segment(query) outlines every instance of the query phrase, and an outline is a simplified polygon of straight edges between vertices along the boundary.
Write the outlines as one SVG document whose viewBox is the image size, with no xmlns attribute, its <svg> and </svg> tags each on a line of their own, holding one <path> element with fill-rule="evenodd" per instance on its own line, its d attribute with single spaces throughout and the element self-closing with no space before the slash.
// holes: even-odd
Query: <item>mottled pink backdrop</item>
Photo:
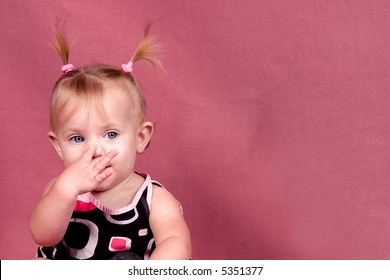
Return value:
<svg viewBox="0 0 390 280">
<path fill-rule="evenodd" d="M 120 65 L 128 61 L 140 38 L 145 21 L 150 20 L 166 49 L 161 57 L 167 72 L 157 70 L 144 63 L 136 64 L 134 73 L 143 87 L 149 108 L 149 119 L 156 123 L 156 131 L 150 149 L 139 158 L 137 170 L 149 173 L 173 192 L 183 205 L 185 215 L 192 233 L 194 259 L 390 259 L 390 174 L 390 3 L 386 1 L 309 0 L 237 1 L 129 1 L 74 1 L 24 1 L 0 0 L 0 95 L 1 146 L 0 171 L 1 201 L 0 259 L 29 259 L 34 256 L 36 247 L 28 231 L 27 224 L 30 213 L 47 181 L 60 172 L 62 165 L 48 140 L 48 107 L 52 85 L 60 75 L 61 61 L 49 45 L 57 18 L 67 18 L 66 30 L 72 41 L 70 60 L 76 66 L 98 62 Z"/>
</svg>

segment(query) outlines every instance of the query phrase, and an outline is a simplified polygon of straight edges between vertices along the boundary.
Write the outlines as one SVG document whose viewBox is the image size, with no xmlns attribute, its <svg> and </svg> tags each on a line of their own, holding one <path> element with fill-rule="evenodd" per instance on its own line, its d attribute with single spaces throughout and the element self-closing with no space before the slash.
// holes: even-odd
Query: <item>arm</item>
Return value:
<svg viewBox="0 0 390 280">
<path fill-rule="evenodd" d="M 57 244 L 64 236 L 71 218 L 74 206 L 78 195 L 84 193 L 94 190 L 102 182 L 112 174 L 112 170 L 104 167 L 117 155 L 117 151 L 111 151 L 100 158 L 92 159 L 97 146 L 91 146 L 82 156 L 81 158 L 70 165 L 61 173 L 59 177 L 52 179 L 43 191 L 42 197 L 33 211 L 29 223 L 29 228 L 35 242 L 43 246 L 52 246 Z"/>
<path fill-rule="evenodd" d="M 56 182 L 59 178 L 53 178 L 48 184 L 43 191 L 41 199 L 32 213 L 29 223 L 29 228 L 33 238 L 37 244 L 44 246 L 52 246 L 57 244 L 61 240 L 65 233 L 72 214 L 77 195 L 72 197 L 72 195 L 66 193 Z"/>
<path fill-rule="evenodd" d="M 169 259 L 167 260 L 180 259 L 187 260 L 191 258 L 191 243 L 190 232 L 184 219 L 180 205 L 172 195 L 168 191 L 163 188 L 158 187 L 154 187 L 150 215 L 150 224 L 155 238 L 156 248 L 151 255 L 150 260 L 161 259 Z"/>
</svg>

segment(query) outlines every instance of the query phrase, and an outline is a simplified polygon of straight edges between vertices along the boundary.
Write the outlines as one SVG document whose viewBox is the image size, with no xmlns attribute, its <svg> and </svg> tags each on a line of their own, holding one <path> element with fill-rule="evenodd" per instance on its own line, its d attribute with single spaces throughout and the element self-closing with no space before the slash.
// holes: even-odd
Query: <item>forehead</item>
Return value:
<svg viewBox="0 0 390 280">
<path fill-rule="evenodd" d="M 89 94 L 85 96 L 72 93 L 70 93 L 67 102 L 65 102 L 57 113 L 57 124 L 60 126 L 65 124 L 70 121 L 85 115 L 89 115 L 106 120 L 114 119 L 129 120 L 135 119 L 136 112 L 133 107 L 131 100 L 121 87 L 105 87 L 103 91 L 93 94 Z"/>
</svg>

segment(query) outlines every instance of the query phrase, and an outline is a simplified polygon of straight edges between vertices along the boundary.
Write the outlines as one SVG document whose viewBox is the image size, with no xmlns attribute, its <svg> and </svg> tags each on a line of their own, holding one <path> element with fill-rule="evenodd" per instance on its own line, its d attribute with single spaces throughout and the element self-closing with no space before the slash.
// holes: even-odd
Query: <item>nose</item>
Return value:
<svg viewBox="0 0 390 280">
<path fill-rule="evenodd" d="M 101 143 L 98 140 L 94 141 L 94 142 L 96 146 L 96 149 L 94 154 L 93 157 L 94 159 L 99 157 L 103 155 L 104 153 L 104 148 Z"/>
</svg>

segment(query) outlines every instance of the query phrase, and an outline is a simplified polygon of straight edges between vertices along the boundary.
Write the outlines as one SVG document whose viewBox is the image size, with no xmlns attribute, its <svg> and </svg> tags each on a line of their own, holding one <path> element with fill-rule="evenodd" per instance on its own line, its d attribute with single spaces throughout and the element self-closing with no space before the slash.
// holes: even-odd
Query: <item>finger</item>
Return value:
<svg viewBox="0 0 390 280">
<path fill-rule="evenodd" d="M 118 150 L 115 149 L 110 151 L 100 159 L 99 160 L 96 164 L 95 167 L 97 170 L 99 172 L 105 169 L 106 169 L 107 165 L 108 167 L 110 163 L 113 158 L 118 155 Z"/>
<path fill-rule="evenodd" d="M 113 174 L 113 172 L 112 168 L 107 168 L 105 169 L 101 172 L 94 177 L 96 178 L 94 178 L 97 184 L 103 183 L 102 182 Z"/>
<path fill-rule="evenodd" d="M 95 144 L 91 144 L 88 148 L 84 153 L 82 156 L 82 158 L 86 160 L 90 160 L 92 159 L 94 154 L 95 154 L 97 147 L 97 145 Z"/>
</svg>

